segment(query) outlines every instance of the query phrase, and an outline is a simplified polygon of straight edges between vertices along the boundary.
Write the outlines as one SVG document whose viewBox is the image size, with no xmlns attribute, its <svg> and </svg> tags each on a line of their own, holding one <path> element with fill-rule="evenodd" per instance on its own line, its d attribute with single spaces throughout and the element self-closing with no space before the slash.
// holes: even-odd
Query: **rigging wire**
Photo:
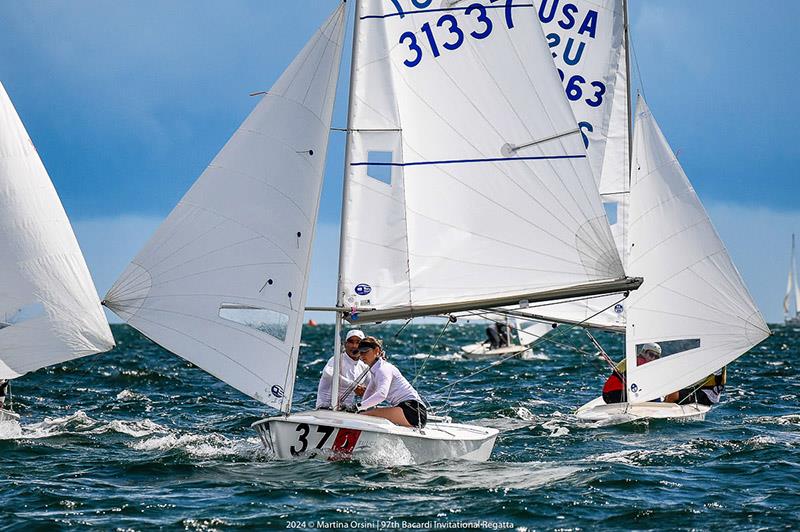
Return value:
<svg viewBox="0 0 800 532">
<path fill-rule="evenodd" d="M 634 64 L 636 69 L 637 75 L 637 79 L 640 91 L 642 95 L 646 99 L 646 95 L 643 83 L 643 79 L 641 71 L 638 60 L 638 57 L 634 49 L 633 40 L 630 36 L 630 30 L 629 32 L 629 41 L 631 52 L 632 57 L 633 55 Z"/>
<path fill-rule="evenodd" d="M 450 387 L 450 391 L 448 394 L 448 398 L 445 403 L 445 410 L 450 402 L 450 398 L 453 390 L 456 385 L 489 369 L 500 365 L 517 356 L 520 353 L 513 353 L 503 357 L 480 369 L 435 390 L 431 393 L 438 393 Z M 562 336 L 567 333 L 606 311 L 627 298 L 627 295 L 621 299 L 602 309 L 578 323 L 561 327 L 558 332 L 553 334 Z M 546 336 L 539 339 L 541 343 L 546 341 L 555 343 L 553 338 Z M 586 352 L 573 346 L 567 346 L 573 348 L 579 352 L 584 353 Z"/>
<path fill-rule="evenodd" d="M 428 361 L 432 355 L 439 343 L 443 335 L 452 321 L 449 317 L 445 324 L 440 333 L 423 362 L 419 369 L 416 373 L 411 383 L 412 388 L 424 369 Z"/>
</svg>

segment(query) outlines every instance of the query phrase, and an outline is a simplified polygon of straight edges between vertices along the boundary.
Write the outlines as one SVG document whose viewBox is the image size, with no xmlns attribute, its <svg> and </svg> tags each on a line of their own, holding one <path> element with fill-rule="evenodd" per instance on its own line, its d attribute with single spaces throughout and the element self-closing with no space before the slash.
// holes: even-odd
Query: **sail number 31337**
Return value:
<svg viewBox="0 0 800 532">
<path fill-rule="evenodd" d="M 458 8 L 439 17 L 435 24 L 436 31 L 429 21 L 420 27 L 421 34 L 406 30 L 400 37 L 399 42 L 407 46 L 411 56 L 403 61 L 407 67 L 412 68 L 420 64 L 426 55 L 423 46 L 424 44 L 434 58 L 441 56 L 443 50 L 453 51 L 461 47 L 468 38 L 480 40 L 490 37 L 496 25 L 489 16 L 489 11 L 496 7 L 504 9 L 506 26 L 510 29 L 514 27 L 512 14 L 513 0 L 505 0 L 505 5 L 489 6 L 479 3 L 474 3 L 464 8 Z M 415 7 L 423 9 L 429 6 L 432 0 L 412 0 Z M 398 0 L 391 0 L 398 9 L 398 14 L 402 17 L 406 14 Z M 460 17 L 452 13 L 463 12 Z M 490 0 L 491 4 L 499 0 Z"/>
</svg>

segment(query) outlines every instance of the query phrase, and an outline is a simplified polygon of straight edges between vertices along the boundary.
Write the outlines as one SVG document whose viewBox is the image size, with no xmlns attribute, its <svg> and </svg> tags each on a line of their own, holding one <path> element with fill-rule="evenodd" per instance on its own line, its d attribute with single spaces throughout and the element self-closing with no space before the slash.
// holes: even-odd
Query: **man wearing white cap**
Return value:
<svg viewBox="0 0 800 532">
<path fill-rule="evenodd" d="M 367 374 L 356 389 L 340 402 L 345 406 L 353 406 L 356 402 L 355 395 L 362 395 L 365 387 L 370 377 L 367 365 L 359 359 L 359 343 L 365 336 L 361 330 L 354 329 L 347 332 L 345 339 L 344 352 L 346 356 L 341 357 L 339 392 L 340 396 L 367 370 Z M 331 407 L 331 399 L 332 387 L 335 364 L 335 357 L 331 357 L 324 368 L 318 387 L 318 394 L 316 404 L 316 409 Z"/>
</svg>

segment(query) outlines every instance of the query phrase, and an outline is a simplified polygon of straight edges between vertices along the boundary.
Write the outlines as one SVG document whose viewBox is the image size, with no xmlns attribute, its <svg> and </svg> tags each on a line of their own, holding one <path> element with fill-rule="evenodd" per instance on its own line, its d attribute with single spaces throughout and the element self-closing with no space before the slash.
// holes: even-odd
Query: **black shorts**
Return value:
<svg viewBox="0 0 800 532">
<path fill-rule="evenodd" d="M 415 427 L 422 428 L 426 425 L 427 419 L 427 410 L 425 405 L 415 400 L 407 400 L 398 404 L 397 407 L 400 407 L 403 411 L 405 417 L 409 424 Z"/>
<path fill-rule="evenodd" d="M 602 396 L 605 403 L 608 404 L 612 404 L 621 403 L 625 402 L 623 390 L 616 390 L 609 392 L 603 392 Z"/>
<path fill-rule="evenodd" d="M 701 388 L 696 390 L 690 389 L 680 390 L 678 402 L 680 404 L 688 404 L 695 403 L 706 406 L 714 406 L 715 404 Z"/>
</svg>

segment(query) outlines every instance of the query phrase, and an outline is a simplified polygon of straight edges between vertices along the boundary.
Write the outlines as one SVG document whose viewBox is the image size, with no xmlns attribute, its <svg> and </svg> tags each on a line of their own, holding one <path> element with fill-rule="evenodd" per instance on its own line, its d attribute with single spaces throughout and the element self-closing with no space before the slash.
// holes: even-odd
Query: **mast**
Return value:
<svg viewBox="0 0 800 532">
<path fill-rule="evenodd" d="M 798 281 L 796 261 L 796 256 L 795 235 L 793 232 L 792 239 L 791 268 L 790 275 L 792 278 L 795 300 L 795 317 L 800 316 L 800 286 L 798 285 Z"/>
<path fill-rule="evenodd" d="M 349 83 L 348 112 L 343 180 L 343 196 L 340 227 L 339 267 L 336 300 L 336 306 L 340 308 L 345 304 L 342 299 L 343 293 L 344 245 L 349 223 L 348 217 L 349 197 L 348 177 L 351 166 L 352 152 L 351 148 L 352 140 L 352 132 L 354 125 L 354 109 L 356 65 L 359 51 L 359 40 L 361 5 L 360 0 L 354 0 L 355 7 L 354 12 L 353 39 Z M 338 407 L 338 403 L 340 375 L 340 368 L 342 352 L 341 345 L 341 327 L 343 314 L 337 311 L 335 320 L 334 357 L 334 369 L 331 399 L 331 406 L 335 411 Z"/>
<path fill-rule="evenodd" d="M 792 316 L 791 309 L 791 300 L 793 291 L 795 291 L 796 275 L 795 250 L 795 235 L 792 233 L 792 242 L 786 293 L 783 301 L 785 322 L 788 322 Z M 796 297 L 795 306 L 796 312 L 800 313 L 800 302 Z"/>
<path fill-rule="evenodd" d="M 624 39 L 626 68 L 626 84 L 627 88 L 626 93 L 627 107 L 628 137 L 628 188 L 630 191 L 632 171 L 632 161 L 633 131 L 631 87 L 631 53 L 629 25 L 628 8 L 628 4 L 627 0 L 622 0 L 623 10 Z"/>
</svg>

